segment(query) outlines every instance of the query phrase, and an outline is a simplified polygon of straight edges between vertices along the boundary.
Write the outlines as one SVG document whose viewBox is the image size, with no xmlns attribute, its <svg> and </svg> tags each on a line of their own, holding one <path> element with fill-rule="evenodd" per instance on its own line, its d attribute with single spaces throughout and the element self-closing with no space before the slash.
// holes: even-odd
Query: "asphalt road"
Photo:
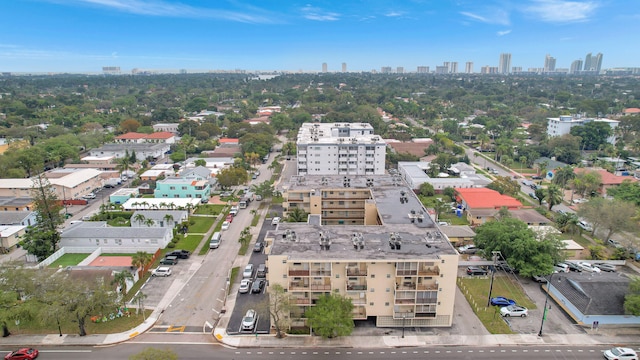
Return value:
<svg viewBox="0 0 640 360">
<path fill-rule="evenodd" d="M 101 348 L 89 347 L 60 347 L 52 348 L 46 347 L 39 349 L 41 353 L 39 358 L 56 360 L 61 359 L 84 359 L 119 360 L 126 359 L 131 355 L 138 353 L 149 347 L 171 350 L 177 354 L 179 359 L 221 359 L 228 360 L 259 359 L 263 360 L 304 359 L 314 360 L 319 359 L 351 359 L 388 360 L 389 358 L 405 360 L 442 359 L 461 360 L 508 359 L 555 360 L 560 359 L 593 360 L 602 358 L 602 352 L 607 348 L 597 347 L 588 347 L 564 346 L 560 347 L 540 346 L 522 346 L 493 348 L 489 347 L 451 347 L 362 349 L 340 348 L 342 349 L 320 348 L 286 349 L 268 348 L 230 349 L 210 344 L 161 344 L 126 343 L 118 346 Z M 12 349 L 0 349 L 0 353 L 7 353 Z"/>
</svg>

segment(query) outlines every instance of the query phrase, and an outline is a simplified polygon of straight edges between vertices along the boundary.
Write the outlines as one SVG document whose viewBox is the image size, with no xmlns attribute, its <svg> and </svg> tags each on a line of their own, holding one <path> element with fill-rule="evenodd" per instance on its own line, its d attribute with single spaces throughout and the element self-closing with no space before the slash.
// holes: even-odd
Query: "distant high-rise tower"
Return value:
<svg viewBox="0 0 640 360">
<path fill-rule="evenodd" d="M 345 73 L 347 72 L 347 63 L 343 62 L 342 65 L 342 72 Z"/>
<path fill-rule="evenodd" d="M 450 72 L 453 73 L 458 73 L 458 62 L 451 62 Z"/>
<path fill-rule="evenodd" d="M 396 73 L 401 74 L 405 73 L 404 72 L 404 67 L 398 66 L 396 70 Z"/>
<path fill-rule="evenodd" d="M 588 53 L 585 58 L 584 65 L 584 71 L 591 71 L 592 63 L 592 53 Z"/>
<path fill-rule="evenodd" d="M 385 67 L 381 67 L 381 73 L 386 74 L 391 73 L 391 67 L 387 66 L 383 66 Z"/>
<path fill-rule="evenodd" d="M 327 63 L 322 63 L 322 71 L 323 73 L 327 73 L 328 69 Z"/>
<path fill-rule="evenodd" d="M 498 71 L 501 74 L 508 74 L 510 73 L 511 65 L 511 53 L 501 53 L 500 56 Z"/>
<path fill-rule="evenodd" d="M 582 69 L 582 64 L 583 64 L 582 60 L 578 60 L 580 59 L 573 61 L 571 64 L 570 70 L 570 74 L 578 74 Z"/>
<path fill-rule="evenodd" d="M 429 67 L 427 66 L 418 66 L 417 69 L 417 73 L 428 73 L 429 71 Z"/>
<path fill-rule="evenodd" d="M 450 73 L 451 67 L 450 62 L 443 62 L 443 65 L 446 69 L 446 73 Z"/>
<path fill-rule="evenodd" d="M 471 61 L 467 62 L 466 61 L 465 69 L 465 73 L 469 74 L 472 73 L 473 73 L 473 62 L 469 62 Z"/>
<path fill-rule="evenodd" d="M 591 65 L 595 72 L 600 73 L 602 65 L 603 54 L 602 53 L 598 53 L 593 59 L 592 57 L 592 63 Z"/>
<path fill-rule="evenodd" d="M 554 72 L 555 70 L 556 63 L 556 59 L 549 54 L 547 54 L 545 58 L 544 68 L 544 72 Z"/>
</svg>

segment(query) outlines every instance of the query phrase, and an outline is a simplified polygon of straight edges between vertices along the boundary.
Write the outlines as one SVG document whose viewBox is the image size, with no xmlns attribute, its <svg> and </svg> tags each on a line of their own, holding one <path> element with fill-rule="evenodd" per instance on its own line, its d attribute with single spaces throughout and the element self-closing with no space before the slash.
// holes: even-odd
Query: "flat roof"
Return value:
<svg viewBox="0 0 640 360">
<path fill-rule="evenodd" d="M 98 170 L 89 168 L 85 169 L 75 170 L 61 177 L 49 179 L 49 182 L 53 185 L 58 185 L 67 187 L 72 188 L 77 186 L 85 182 L 90 179 L 100 176 L 102 172 Z"/>
<path fill-rule="evenodd" d="M 293 259 L 307 260 L 322 259 L 343 260 L 354 259 L 396 259 L 400 260 L 431 259 L 437 259 L 439 255 L 456 255 L 457 253 L 447 238 L 437 228 L 427 229 L 419 228 L 411 224 L 406 224 L 389 226 L 339 225 L 313 225 L 305 223 L 279 223 L 276 230 L 268 231 L 266 237 L 274 239 L 269 255 L 286 255 Z M 390 249 L 390 236 L 392 232 L 400 235 L 401 239 L 400 249 Z M 320 242 L 320 232 L 329 239 L 331 244 L 328 250 L 321 249 Z M 354 234 L 361 234 L 363 247 L 356 250 L 353 242 Z"/>
<path fill-rule="evenodd" d="M 308 144 L 325 144 L 325 145 L 342 143 L 346 144 L 363 144 L 384 145 L 386 144 L 381 136 L 373 134 L 373 128 L 371 124 L 367 123 L 303 123 L 299 130 L 297 140 L 297 144 L 301 145 Z M 332 134 L 332 129 L 350 129 L 350 134 L 347 136 L 339 137 Z M 355 134 L 359 130 L 367 130 L 371 134 Z"/>
</svg>

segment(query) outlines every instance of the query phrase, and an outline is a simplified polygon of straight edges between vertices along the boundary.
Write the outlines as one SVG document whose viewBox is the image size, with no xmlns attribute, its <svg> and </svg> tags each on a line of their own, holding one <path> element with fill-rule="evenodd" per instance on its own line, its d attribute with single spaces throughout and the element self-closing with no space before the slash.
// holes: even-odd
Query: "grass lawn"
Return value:
<svg viewBox="0 0 640 360">
<path fill-rule="evenodd" d="M 260 219 L 260 214 L 256 213 L 254 215 L 252 219 L 251 226 L 253 227 L 257 226 L 258 223 Z"/>
<path fill-rule="evenodd" d="M 439 221 L 444 221 L 448 222 L 452 225 L 469 225 L 469 224 L 465 216 L 461 217 L 459 217 L 452 213 L 444 213 L 439 216 Z"/>
<path fill-rule="evenodd" d="M 194 214 L 216 215 L 223 211 L 223 210 L 226 205 L 220 204 L 207 204 L 205 205 L 201 205 L 195 210 Z"/>
<path fill-rule="evenodd" d="M 195 216 L 190 218 L 190 222 L 192 219 L 195 223 L 193 225 L 189 225 L 189 232 L 192 233 L 206 233 L 210 228 L 213 224 L 215 220 L 215 218 L 207 217 L 195 217 Z"/>
<path fill-rule="evenodd" d="M 143 316 L 141 312 L 136 316 L 135 309 L 130 309 L 130 317 L 125 316 L 101 323 L 95 323 L 91 321 L 90 317 L 87 317 L 85 324 L 87 334 L 107 334 L 124 332 L 132 329 L 143 322 Z M 14 325 L 13 321 L 8 322 L 12 334 L 58 334 L 58 329 L 57 325 L 54 321 L 50 323 L 43 323 L 37 319 L 28 320 L 22 319 L 19 326 Z M 79 334 L 79 329 L 77 323 L 67 319 L 61 319 L 60 323 L 62 334 Z M 152 310 L 145 310 L 146 318 L 152 313 Z"/>
<path fill-rule="evenodd" d="M 51 264 L 48 268 L 54 268 L 70 266 L 78 265 L 81 261 L 85 259 L 90 254 L 71 253 L 67 253 L 62 256 Z"/>
<path fill-rule="evenodd" d="M 231 273 L 231 278 L 230 280 L 232 285 L 237 280 L 238 280 L 238 283 L 241 279 L 236 279 L 240 273 L 240 267 L 233 267 Z M 229 291 L 230 291 L 232 286 L 229 286 Z"/>
<path fill-rule="evenodd" d="M 498 307 L 487 306 L 490 283 L 490 277 L 485 278 L 458 278 L 458 285 L 469 303 L 476 314 L 488 331 L 493 334 L 511 334 L 512 332 L 500 315 Z M 492 297 L 503 296 L 515 300 L 517 304 L 521 305 L 530 309 L 536 309 L 535 304 L 529 299 L 517 282 L 506 276 L 495 276 L 493 286 Z"/>
<path fill-rule="evenodd" d="M 193 252 L 202 240 L 203 239 L 203 235 L 189 235 L 185 238 L 182 238 L 176 245 L 175 249 L 182 249 L 187 250 Z M 170 251 L 173 249 L 167 249 Z"/>
<path fill-rule="evenodd" d="M 274 196 L 273 198 L 272 196 L 271 203 L 274 204 L 282 204 L 284 200 L 284 198 L 282 197 L 278 197 Z"/>
</svg>

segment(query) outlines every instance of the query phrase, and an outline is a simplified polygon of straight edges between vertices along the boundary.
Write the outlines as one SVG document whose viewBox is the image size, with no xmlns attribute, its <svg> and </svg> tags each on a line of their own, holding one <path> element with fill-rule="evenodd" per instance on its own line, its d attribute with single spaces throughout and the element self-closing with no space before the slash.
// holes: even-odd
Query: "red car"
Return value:
<svg viewBox="0 0 640 360">
<path fill-rule="evenodd" d="M 227 214 L 226 221 L 228 221 L 230 223 L 232 223 L 234 216 L 230 214 L 228 216 Z"/>
<path fill-rule="evenodd" d="M 39 353 L 38 350 L 31 348 L 23 348 L 18 350 L 17 350 L 8 354 L 3 358 L 6 360 L 16 360 L 35 359 L 37 358 Z"/>
</svg>

